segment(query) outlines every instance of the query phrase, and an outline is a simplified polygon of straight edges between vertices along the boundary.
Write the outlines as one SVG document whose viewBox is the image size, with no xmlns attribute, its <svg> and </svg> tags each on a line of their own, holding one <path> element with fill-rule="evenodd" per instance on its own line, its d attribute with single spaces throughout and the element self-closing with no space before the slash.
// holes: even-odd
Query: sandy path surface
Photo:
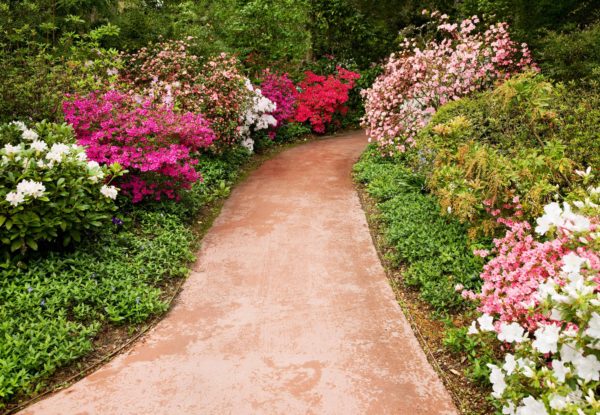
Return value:
<svg viewBox="0 0 600 415">
<path fill-rule="evenodd" d="M 70 387 L 24 410 L 22 414 L 56 415 L 111 414 L 362 414 L 452 414 L 457 413 L 446 390 L 429 364 L 395 300 L 371 240 L 366 220 L 351 180 L 351 167 L 367 144 L 363 133 L 356 132 L 295 147 L 266 162 L 233 192 L 203 243 L 193 270 L 173 310 L 132 349 Z"/>
</svg>

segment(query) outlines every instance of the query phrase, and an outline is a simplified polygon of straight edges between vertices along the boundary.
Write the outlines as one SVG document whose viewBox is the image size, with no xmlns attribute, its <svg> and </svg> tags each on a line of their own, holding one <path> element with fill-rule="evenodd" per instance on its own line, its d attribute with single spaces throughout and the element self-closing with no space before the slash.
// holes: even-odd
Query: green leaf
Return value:
<svg viewBox="0 0 600 415">
<path fill-rule="evenodd" d="M 18 240 L 13 241 L 11 245 L 11 252 L 14 252 L 21 248 L 23 245 L 23 241 L 22 239 L 18 239 Z"/>
<path fill-rule="evenodd" d="M 31 249 L 36 250 L 38 249 L 38 245 L 36 241 L 34 239 L 28 238 L 26 241 L 26 243 Z"/>
</svg>

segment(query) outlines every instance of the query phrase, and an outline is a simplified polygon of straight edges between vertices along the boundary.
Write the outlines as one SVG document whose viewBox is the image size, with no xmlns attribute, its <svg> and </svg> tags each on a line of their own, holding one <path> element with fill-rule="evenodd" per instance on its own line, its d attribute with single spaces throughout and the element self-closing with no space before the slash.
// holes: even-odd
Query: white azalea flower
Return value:
<svg viewBox="0 0 600 415">
<path fill-rule="evenodd" d="M 515 410 L 515 406 L 513 402 L 508 402 L 506 406 L 503 406 L 502 410 L 502 414 L 505 415 L 515 415 L 516 411 Z"/>
<path fill-rule="evenodd" d="M 544 403 L 537 400 L 531 396 L 529 396 L 522 400 L 522 405 L 517 408 L 516 415 L 548 415 L 548 413 L 544 404 Z"/>
<path fill-rule="evenodd" d="M 486 332 L 494 331 L 493 321 L 494 321 L 493 317 L 488 314 L 484 314 L 478 318 L 477 321 L 479 323 L 481 331 L 488 331 Z"/>
<path fill-rule="evenodd" d="M 546 234 L 549 230 L 551 226 L 558 226 L 562 224 L 562 210 L 560 206 L 557 202 L 552 202 L 544 207 L 544 215 L 536 220 L 538 226 L 535 228 L 535 232 L 542 235 Z"/>
<path fill-rule="evenodd" d="M 552 394 L 549 401 L 549 404 L 552 409 L 559 411 L 565 409 L 568 404 L 568 401 L 566 397 L 556 394 Z"/>
<path fill-rule="evenodd" d="M 513 354 L 507 353 L 505 357 L 505 362 L 502 368 L 506 371 L 507 375 L 511 375 L 514 371 L 517 365 L 516 361 Z"/>
<path fill-rule="evenodd" d="M 39 136 L 35 131 L 28 129 L 27 129 L 23 131 L 22 134 L 23 139 L 30 141 L 36 141 Z"/>
<path fill-rule="evenodd" d="M 600 363 L 595 355 L 590 355 L 584 356 L 580 355 L 573 363 L 575 367 L 575 372 L 577 376 L 587 382 L 600 380 Z"/>
<path fill-rule="evenodd" d="M 585 331 L 585 335 L 586 335 L 595 339 L 600 339 L 600 316 L 597 312 L 593 312 L 591 318 L 589 322 L 588 327 Z"/>
<path fill-rule="evenodd" d="M 559 336 L 560 332 L 560 327 L 555 325 L 545 325 L 538 328 L 534 333 L 536 338 L 532 343 L 533 347 L 541 353 L 555 353 L 557 352 Z"/>
<path fill-rule="evenodd" d="M 506 388 L 505 376 L 501 369 L 495 365 L 491 364 L 486 365 L 491 369 L 490 377 L 490 381 L 493 387 L 493 392 L 492 394 L 495 398 L 500 399 L 503 393 Z"/>
<path fill-rule="evenodd" d="M 100 190 L 101 194 L 110 199 L 111 199 L 115 200 L 118 194 L 118 189 L 114 186 L 103 185 Z"/>
<path fill-rule="evenodd" d="M 4 151 L 7 156 L 9 156 L 13 154 L 17 154 L 21 151 L 21 147 L 19 146 L 14 146 L 10 144 L 6 144 L 3 148 Z"/>
<path fill-rule="evenodd" d="M 60 143 L 55 143 L 57 144 L 53 144 L 49 151 L 46 155 L 46 159 L 55 162 L 59 163 L 63 160 L 63 155 L 68 154 L 70 150 L 70 146 Z"/>
<path fill-rule="evenodd" d="M 10 192 L 6 195 L 5 199 L 11 204 L 9 205 L 15 206 L 15 207 L 24 202 L 24 196 L 22 193 L 16 192 Z"/>
<path fill-rule="evenodd" d="M 254 146 L 254 141 L 252 138 L 248 137 L 244 139 L 241 144 L 244 148 L 248 149 L 248 151 L 253 152 Z"/>
<path fill-rule="evenodd" d="M 565 381 L 566 374 L 570 373 L 570 368 L 566 366 L 565 365 L 562 361 L 558 360 L 553 360 L 552 363 L 552 369 L 555 377 L 558 382 L 562 383 L 566 382 Z"/>
<path fill-rule="evenodd" d="M 48 146 L 47 146 L 46 142 L 37 140 L 34 140 L 30 145 L 31 148 L 38 152 L 42 152 L 46 150 Z"/>
<path fill-rule="evenodd" d="M 8 124 L 13 125 L 14 125 L 22 131 L 23 131 L 27 130 L 27 126 L 21 121 L 13 121 Z"/>
<path fill-rule="evenodd" d="M 566 255 L 562 257 L 563 264 L 561 270 L 565 273 L 569 275 L 574 274 L 579 274 L 582 266 L 586 261 L 586 259 L 580 257 L 573 252 L 571 252 Z"/>
<path fill-rule="evenodd" d="M 470 335 L 476 334 L 480 331 L 477 328 L 476 321 L 473 321 L 469 327 L 468 331 L 466 332 Z"/>
<path fill-rule="evenodd" d="M 41 197 L 45 191 L 45 187 L 42 183 L 31 180 L 22 180 L 17 186 L 17 193 L 21 193 L 25 196 L 30 196 L 34 198 Z"/>
<path fill-rule="evenodd" d="M 498 336 L 498 339 L 505 342 L 512 343 L 514 342 L 519 343 L 523 342 L 525 339 L 525 332 L 524 328 L 517 323 L 510 323 L 508 324 L 504 322 L 500 324 L 500 328 Z"/>
<path fill-rule="evenodd" d="M 577 346 L 575 342 L 569 342 L 562 345 L 560 349 L 560 353 L 562 361 L 568 363 L 572 363 L 576 360 L 583 357 Z"/>
</svg>

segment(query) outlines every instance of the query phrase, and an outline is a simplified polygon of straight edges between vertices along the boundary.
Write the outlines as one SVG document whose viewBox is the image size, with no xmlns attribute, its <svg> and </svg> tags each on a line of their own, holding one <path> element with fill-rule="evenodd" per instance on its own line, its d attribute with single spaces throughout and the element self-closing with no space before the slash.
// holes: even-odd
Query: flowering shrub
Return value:
<svg viewBox="0 0 600 415">
<path fill-rule="evenodd" d="M 224 53 L 212 58 L 202 66 L 198 57 L 188 52 L 189 44 L 185 40 L 164 42 L 149 46 L 128 57 L 128 70 L 124 75 L 125 79 L 133 84 L 133 89 L 128 93 L 133 96 L 138 95 L 173 108 L 174 112 L 185 112 L 202 113 L 209 122 L 216 136 L 215 144 L 232 144 L 239 141 L 238 126 L 252 100 L 252 92 L 245 87 L 245 78 L 242 73 L 237 59 Z"/>
<path fill-rule="evenodd" d="M 199 103 L 195 96 L 196 90 L 195 85 L 199 77 L 200 67 L 197 56 L 187 52 L 189 45 L 187 41 L 179 40 L 172 40 L 151 45 L 142 48 L 135 53 L 127 56 L 127 67 L 122 77 L 133 86 L 133 91 L 142 96 L 151 98 L 166 105 L 173 106 L 184 111 L 200 112 Z"/>
<path fill-rule="evenodd" d="M 252 101 L 253 95 L 246 86 L 246 79 L 242 74 L 239 68 L 239 63 L 236 58 L 223 53 L 207 62 L 203 67 L 201 75 L 198 79 L 197 90 L 197 98 L 200 104 L 201 111 L 211 123 L 219 144 L 228 145 L 234 144 L 239 141 L 238 127 Z"/>
<path fill-rule="evenodd" d="M 292 118 L 295 112 L 295 105 L 298 92 L 292 80 L 286 74 L 280 75 L 265 71 L 261 86 L 262 94 L 276 105 L 276 109 L 271 112 L 276 121 L 275 128 L 281 127 L 284 122 Z"/>
<path fill-rule="evenodd" d="M 294 120 L 298 122 L 309 122 L 316 133 L 325 133 L 327 127 L 333 120 L 334 115 L 338 114 L 345 115 L 348 109 L 345 104 L 349 98 L 349 92 L 354 86 L 355 82 L 360 76 L 360 74 L 338 67 L 337 74 L 325 76 L 317 75 L 310 71 L 305 72 L 305 79 L 298 84 L 300 91 L 297 98 L 297 108 Z"/>
<path fill-rule="evenodd" d="M 251 137 L 251 132 L 268 129 L 277 125 L 277 121 L 271 114 L 277 109 L 276 104 L 264 96 L 261 92 L 261 90 L 254 87 L 249 79 L 246 79 L 246 87 L 251 94 L 252 99 L 249 107 L 245 113 L 238 131 L 243 139 L 242 145 L 250 151 L 253 151 L 254 141 Z"/>
<path fill-rule="evenodd" d="M 400 51 L 391 55 L 381 76 L 377 78 L 372 87 L 364 92 L 366 113 L 363 122 L 371 139 L 377 140 L 381 147 L 392 148 L 402 152 L 414 144 L 417 132 L 426 125 L 439 106 L 481 89 L 492 85 L 495 80 L 508 78 L 511 74 L 533 65 L 527 45 L 523 44 L 519 46 L 510 38 L 507 24 L 501 23 L 490 26 L 483 34 L 476 31 L 479 20 L 476 15 L 457 24 L 449 23 L 448 16 L 433 12 L 432 17 L 443 40 L 432 39 L 420 48 L 416 39 L 405 39 Z"/>
<path fill-rule="evenodd" d="M 194 167 L 199 161 L 192 154 L 203 148 L 210 146 L 215 139 L 215 135 L 202 115 L 190 113 L 178 114 L 166 105 L 154 104 L 149 101 L 138 103 L 129 95 L 116 91 L 110 91 L 102 95 L 92 94 L 86 97 L 76 97 L 71 101 L 65 102 L 64 111 L 67 121 L 73 125 L 79 144 L 85 146 L 89 158 L 101 164 L 118 163 L 129 171 L 128 175 L 119 180 L 120 187 L 131 196 L 134 204 L 149 196 L 159 201 L 163 195 L 171 199 L 178 198 L 178 192 L 182 189 L 187 189 L 200 178 Z"/>
<path fill-rule="evenodd" d="M 468 330 L 472 334 L 479 331 L 496 333 L 497 338 L 508 345 L 512 353 L 507 353 L 501 366 L 490 364 L 493 396 L 503 407 L 503 414 L 536 414 L 561 413 L 596 414 L 600 409 L 597 393 L 600 383 L 600 259 L 600 240 L 598 231 L 600 188 L 590 188 L 590 197 L 584 202 L 576 202 L 572 205 L 552 203 L 546 206 L 544 215 L 537 219 L 535 234 L 531 233 L 529 224 L 506 221 L 509 230 L 504 238 L 496 241 L 497 256 L 487 264 L 482 275 L 484 282 L 481 295 L 476 296 L 481 302 L 480 310 L 484 313 Z"/>
<path fill-rule="evenodd" d="M 44 123 L 37 124 L 35 129 L 29 129 L 23 123 L 17 122 L 0 127 L 0 178 L 0 252 L 5 254 L 16 251 L 37 250 L 39 241 L 52 241 L 60 238 L 65 245 L 72 240 L 80 241 L 82 231 L 101 227 L 109 223 L 115 207 L 114 201 L 119 190 L 108 182 L 120 173 L 120 166 L 101 167 L 95 161 L 88 161 L 84 148 L 74 144 L 73 133 L 69 126 Z"/>
</svg>

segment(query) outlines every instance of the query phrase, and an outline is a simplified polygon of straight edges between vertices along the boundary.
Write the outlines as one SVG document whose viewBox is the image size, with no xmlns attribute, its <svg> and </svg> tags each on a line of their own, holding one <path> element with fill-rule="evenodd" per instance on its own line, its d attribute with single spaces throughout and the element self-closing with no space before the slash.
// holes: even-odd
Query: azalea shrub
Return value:
<svg viewBox="0 0 600 415">
<path fill-rule="evenodd" d="M 506 79 L 512 74 L 527 68 L 535 68 L 526 44 L 519 45 L 511 39 L 506 23 L 499 23 L 491 26 L 482 32 L 478 27 L 480 20 L 476 15 L 459 23 L 450 23 L 448 16 L 433 11 L 431 25 L 437 29 L 437 36 L 423 43 L 416 38 L 405 38 L 399 51 L 391 55 L 384 67 L 383 74 L 376 79 L 372 87 L 364 92 L 366 114 L 363 121 L 369 136 L 385 149 L 402 152 L 415 144 L 417 132 L 425 126 L 439 107 L 449 102 L 472 93 L 492 86 L 496 81 Z"/>
<path fill-rule="evenodd" d="M 149 45 L 138 50 L 134 53 L 125 56 L 126 67 L 122 74 L 123 80 L 129 84 L 134 92 L 142 96 L 153 99 L 164 104 L 173 106 L 177 109 L 184 111 L 199 112 L 200 103 L 195 96 L 197 91 L 196 85 L 202 65 L 198 57 L 188 52 L 189 44 L 187 40 L 170 40 Z"/>
<path fill-rule="evenodd" d="M 215 146 L 226 146 L 238 143 L 242 139 L 238 129 L 248 109 L 252 106 L 253 94 L 246 86 L 246 79 L 241 70 L 239 61 L 235 57 L 222 53 L 203 62 L 198 56 L 189 52 L 189 40 L 172 40 L 150 45 L 126 57 L 126 70 L 123 74 L 123 79 L 132 85 L 129 94 L 138 95 L 173 108 L 173 112 L 202 114 L 209 121 L 216 136 Z"/>
<path fill-rule="evenodd" d="M 103 165 L 117 163 L 127 169 L 128 174 L 118 179 L 119 186 L 135 203 L 147 198 L 158 200 L 164 197 L 171 199 L 178 199 L 181 190 L 190 188 L 191 184 L 201 179 L 200 175 L 195 168 L 198 163 L 197 153 L 202 149 L 209 147 L 216 139 L 208 121 L 200 114 L 174 112 L 172 107 L 149 100 L 140 102 L 130 95 L 117 91 L 110 91 L 103 94 L 93 94 L 83 97 L 75 96 L 64 104 L 65 119 L 73 126 L 79 144 L 86 147 L 87 154 L 90 159 Z"/>
<path fill-rule="evenodd" d="M 84 147 L 74 144 L 73 132 L 69 126 L 43 122 L 30 129 L 22 122 L 14 122 L 0 127 L 0 241 L 0 253 L 6 258 L 32 250 L 37 250 L 40 242 L 59 241 L 66 245 L 72 241 L 80 242 L 83 232 L 101 228 L 109 224 L 116 208 L 114 202 L 120 190 L 109 182 L 121 174 L 121 167 L 117 164 L 102 166 L 87 157 Z"/>
<path fill-rule="evenodd" d="M 198 80 L 197 89 L 198 87 L 197 98 L 200 104 L 199 109 L 210 122 L 217 139 L 217 145 L 226 146 L 239 143 L 241 138 L 238 128 L 253 100 L 253 95 L 246 85 L 246 80 L 241 71 L 239 61 L 234 57 L 223 53 L 210 59 L 202 68 L 201 76 Z"/>
<path fill-rule="evenodd" d="M 277 121 L 272 114 L 277 108 L 276 104 L 262 94 L 261 90 L 254 86 L 249 79 L 246 79 L 246 87 L 251 95 L 251 102 L 242 119 L 241 124 L 238 129 L 238 133 L 242 138 L 242 145 L 252 152 L 254 148 L 254 140 L 252 137 L 253 133 L 275 127 L 277 126 Z"/>
<path fill-rule="evenodd" d="M 276 107 L 275 110 L 271 111 L 271 115 L 275 118 L 276 124 L 271 130 L 274 137 L 275 129 L 283 126 L 286 121 L 293 118 L 295 111 L 295 106 L 298 93 L 294 84 L 287 74 L 279 74 L 266 70 L 263 74 L 263 78 L 261 84 L 262 95 L 274 103 Z"/>
<path fill-rule="evenodd" d="M 329 125 L 337 120 L 333 119 L 336 115 L 343 116 L 347 113 L 348 109 L 346 104 L 349 98 L 349 93 L 354 86 L 356 81 L 360 76 L 358 73 L 338 67 L 337 73 L 325 76 L 318 75 L 310 71 L 305 72 L 305 78 L 298 85 L 299 93 L 297 97 L 297 106 L 293 121 L 300 122 L 308 122 L 311 126 L 313 131 L 320 134 L 325 133 Z"/>
<path fill-rule="evenodd" d="M 561 413 L 596 414 L 600 409 L 597 393 L 600 383 L 600 251 L 598 228 L 600 217 L 600 188 L 591 187 L 585 200 L 561 205 L 554 203 L 547 205 L 542 216 L 537 219 L 534 231 L 528 222 L 504 221 L 509 228 L 505 237 L 496 241 L 496 249 L 491 253 L 495 257 L 485 266 L 482 276 L 484 283 L 480 294 L 465 292 L 465 296 L 473 298 L 480 303 L 479 309 L 482 314 L 469 328 L 471 334 L 496 339 L 504 344 L 505 353 L 500 363 L 489 365 L 493 396 L 504 414 L 540 414 Z"/>
</svg>

